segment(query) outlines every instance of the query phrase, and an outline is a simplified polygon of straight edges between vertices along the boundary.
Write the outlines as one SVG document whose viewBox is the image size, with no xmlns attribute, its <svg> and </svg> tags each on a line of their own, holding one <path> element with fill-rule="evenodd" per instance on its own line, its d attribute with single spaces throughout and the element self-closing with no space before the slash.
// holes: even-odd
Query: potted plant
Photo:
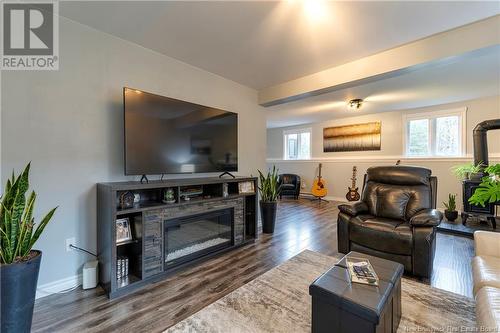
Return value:
<svg viewBox="0 0 500 333">
<path fill-rule="evenodd" d="M 464 164 L 455 166 L 452 169 L 453 173 L 461 180 L 469 180 L 474 177 L 474 176 L 480 172 L 484 165 L 482 162 L 475 164 L 472 162 Z"/>
<path fill-rule="evenodd" d="M 265 177 L 259 169 L 260 186 L 259 187 L 261 197 L 260 204 L 260 210 L 263 229 L 264 233 L 274 233 L 277 209 L 277 199 L 279 195 L 280 189 L 278 178 L 278 171 L 274 165 L 272 171 L 269 171 Z"/>
<path fill-rule="evenodd" d="M 484 207 L 486 203 L 495 203 L 500 201 L 500 164 L 496 164 L 487 167 L 484 171 L 487 173 L 487 176 L 483 177 L 479 187 L 476 188 L 473 195 L 469 199 L 469 203 L 476 205 L 480 205 Z"/>
<path fill-rule="evenodd" d="M 41 251 L 31 249 L 54 214 L 56 208 L 52 209 L 40 222 L 36 228 L 33 213 L 36 196 L 34 190 L 27 198 L 26 196 L 29 186 L 29 178 L 30 164 L 28 164 L 22 173 L 16 178 L 13 173 L 12 178 L 8 180 L 0 203 L 0 266 L 1 300 L 1 333 L 13 333 L 30 332 L 40 264 L 42 255 Z"/>
<path fill-rule="evenodd" d="M 458 212 L 456 209 L 456 194 L 449 194 L 448 198 L 448 202 L 443 202 L 444 206 L 446 207 L 445 212 L 445 216 L 448 221 L 453 222 L 458 218 Z"/>
</svg>

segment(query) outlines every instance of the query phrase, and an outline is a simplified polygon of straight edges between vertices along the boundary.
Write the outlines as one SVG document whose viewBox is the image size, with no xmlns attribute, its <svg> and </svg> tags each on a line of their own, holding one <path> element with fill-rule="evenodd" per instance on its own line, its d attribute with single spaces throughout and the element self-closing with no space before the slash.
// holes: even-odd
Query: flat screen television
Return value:
<svg viewBox="0 0 500 333">
<path fill-rule="evenodd" d="M 200 173 L 234 171 L 238 170 L 237 114 L 235 113 L 149 93 L 125 87 L 123 90 L 124 102 L 125 164 L 125 175 L 188 173 Z"/>
</svg>

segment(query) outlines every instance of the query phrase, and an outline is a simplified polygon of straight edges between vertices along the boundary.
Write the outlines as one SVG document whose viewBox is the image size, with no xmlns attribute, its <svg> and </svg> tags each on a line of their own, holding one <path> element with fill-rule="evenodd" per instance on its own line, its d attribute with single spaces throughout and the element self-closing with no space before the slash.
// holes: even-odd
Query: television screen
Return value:
<svg viewBox="0 0 500 333">
<path fill-rule="evenodd" d="M 194 173 L 236 171 L 238 167 L 237 122 L 237 114 L 235 113 L 157 95 L 129 88 L 124 88 L 125 168 L 125 175 L 184 173 Z"/>
</svg>

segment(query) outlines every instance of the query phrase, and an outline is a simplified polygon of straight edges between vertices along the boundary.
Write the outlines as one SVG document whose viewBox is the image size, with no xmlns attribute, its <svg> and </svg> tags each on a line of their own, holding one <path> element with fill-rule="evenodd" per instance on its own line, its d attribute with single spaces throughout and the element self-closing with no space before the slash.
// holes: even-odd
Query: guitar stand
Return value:
<svg viewBox="0 0 500 333">
<path fill-rule="evenodd" d="M 315 197 L 308 199 L 313 202 L 314 201 L 318 201 L 319 205 L 322 202 L 329 202 L 328 200 L 324 199 L 322 198 L 324 197 Z"/>
</svg>

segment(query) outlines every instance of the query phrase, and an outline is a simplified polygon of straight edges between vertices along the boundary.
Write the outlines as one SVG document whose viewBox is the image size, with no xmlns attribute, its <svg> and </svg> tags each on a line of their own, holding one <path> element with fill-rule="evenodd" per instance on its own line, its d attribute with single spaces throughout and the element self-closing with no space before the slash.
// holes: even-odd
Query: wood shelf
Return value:
<svg viewBox="0 0 500 333">
<path fill-rule="evenodd" d="M 142 280 L 138 277 L 132 274 L 128 274 L 127 277 L 119 279 L 117 279 L 117 287 L 119 288 L 123 288 L 133 284 Z"/>
<path fill-rule="evenodd" d="M 134 239 L 130 240 L 129 240 L 118 243 L 116 243 L 116 246 L 121 246 L 131 244 L 135 244 L 140 242 L 140 240 Z"/>
</svg>

